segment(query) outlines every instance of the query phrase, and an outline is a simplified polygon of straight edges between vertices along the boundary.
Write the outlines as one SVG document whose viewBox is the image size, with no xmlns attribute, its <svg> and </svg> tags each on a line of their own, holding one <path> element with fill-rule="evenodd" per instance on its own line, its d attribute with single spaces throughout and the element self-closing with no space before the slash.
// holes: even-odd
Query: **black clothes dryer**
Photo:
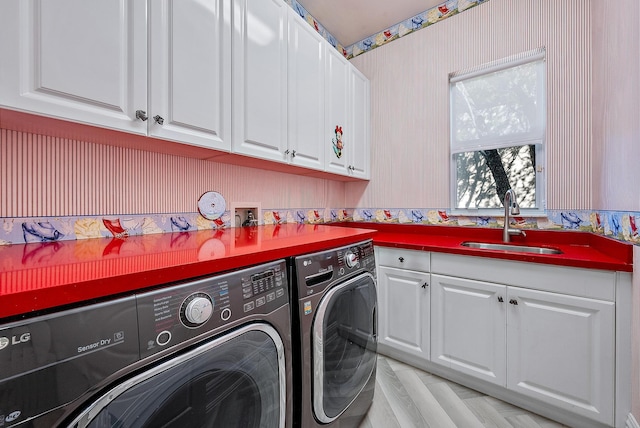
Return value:
<svg viewBox="0 0 640 428">
<path fill-rule="evenodd" d="M 377 305 L 375 261 L 372 241 L 367 241 L 349 246 L 297 257 L 292 262 L 293 293 L 292 302 L 297 302 L 297 309 L 292 303 L 295 359 L 294 388 L 298 399 L 294 401 L 294 416 L 297 426 L 306 428 L 323 426 L 338 427 L 357 427 L 366 414 L 373 400 L 376 370 L 377 326 Z"/>
</svg>

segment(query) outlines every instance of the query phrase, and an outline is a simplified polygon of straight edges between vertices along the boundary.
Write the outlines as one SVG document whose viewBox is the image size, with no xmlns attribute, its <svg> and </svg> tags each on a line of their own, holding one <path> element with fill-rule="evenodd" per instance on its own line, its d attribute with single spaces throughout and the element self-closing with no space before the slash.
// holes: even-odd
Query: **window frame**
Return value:
<svg viewBox="0 0 640 428">
<path fill-rule="evenodd" d="M 533 144 L 535 148 L 536 163 L 535 178 L 536 208 L 521 208 L 521 216 L 532 217 L 540 217 L 545 215 L 546 209 L 546 192 L 545 173 L 547 164 L 546 157 L 546 117 L 547 113 L 546 96 L 546 48 L 543 47 L 468 69 L 449 74 L 449 92 L 450 146 L 449 156 L 450 160 L 450 204 L 451 214 L 463 216 L 503 216 L 504 207 L 488 208 L 458 208 L 458 181 L 456 157 L 456 153 L 471 152 L 493 149 L 529 145 Z M 473 79 L 523 65 L 536 62 L 540 62 L 540 69 L 537 77 L 542 86 L 538 92 L 536 98 L 541 104 L 538 110 L 539 115 L 538 132 L 527 132 L 520 136 L 496 137 L 459 143 L 455 141 L 454 118 L 454 99 L 455 84 L 461 81 Z"/>
</svg>

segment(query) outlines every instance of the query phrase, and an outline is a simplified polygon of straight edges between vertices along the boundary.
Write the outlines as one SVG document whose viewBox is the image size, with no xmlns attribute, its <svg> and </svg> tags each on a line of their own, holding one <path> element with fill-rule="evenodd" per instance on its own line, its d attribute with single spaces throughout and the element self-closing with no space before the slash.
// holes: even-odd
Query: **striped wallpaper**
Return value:
<svg viewBox="0 0 640 428">
<path fill-rule="evenodd" d="M 62 216 L 191 212 L 197 211 L 196 203 L 199 196 L 207 190 L 216 190 L 224 194 L 228 202 L 260 202 L 263 208 L 298 207 L 328 207 L 344 205 L 344 183 L 332 180 L 300 176 L 171 155 L 1 129 L 0 137 L 0 217 Z"/>
<path fill-rule="evenodd" d="M 347 184 L 347 202 L 354 201 L 354 206 L 431 207 L 449 207 L 449 113 L 448 74 L 543 46 L 547 53 L 547 209 L 591 209 L 593 202 L 592 178 L 594 162 L 593 156 L 591 84 L 592 41 L 591 32 L 591 9 L 581 0 L 556 1 L 552 0 L 493 0 L 483 5 L 354 58 L 352 62 L 372 81 L 372 184 L 363 191 L 357 184 Z M 402 172 L 393 165 L 402 165 Z"/>
<path fill-rule="evenodd" d="M 545 45 L 548 59 L 547 208 L 554 210 L 640 210 L 636 181 L 640 178 L 632 159 L 639 149 L 637 128 L 624 128 L 638 112 L 638 96 L 629 104 L 623 92 L 611 97 L 625 72 L 617 69 L 630 66 L 628 48 L 640 45 L 638 36 L 617 47 L 622 38 L 612 14 L 606 27 L 600 15 L 607 9 L 601 0 L 586 2 L 579 0 L 493 0 L 356 57 L 351 61 L 370 78 L 372 91 L 372 177 L 370 182 L 344 182 L 299 176 L 122 147 L 97 144 L 77 139 L 66 139 L 2 129 L 0 135 L 0 217 L 62 216 L 194 212 L 196 198 L 206 190 L 219 190 L 230 201 L 257 201 L 267 210 L 308 207 L 399 208 L 445 208 L 449 206 L 448 73 Z M 637 0 L 622 0 L 627 12 L 638 14 Z M 638 95 L 638 80 L 628 79 L 623 88 Z M 612 50 L 621 68 L 611 64 L 607 56 Z M 639 64 L 636 60 L 632 64 L 637 75 Z M 616 180 L 617 174 L 624 178 L 621 186 Z"/>
</svg>

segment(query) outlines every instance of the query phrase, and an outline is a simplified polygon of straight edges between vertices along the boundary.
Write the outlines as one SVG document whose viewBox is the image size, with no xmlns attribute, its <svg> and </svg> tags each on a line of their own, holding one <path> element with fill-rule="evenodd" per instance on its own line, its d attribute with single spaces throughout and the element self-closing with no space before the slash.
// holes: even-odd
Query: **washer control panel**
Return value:
<svg viewBox="0 0 640 428">
<path fill-rule="evenodd" d="M 138 319 L 140 330 L 140 343 L 141 355 L 145 357 L 204 333 L 222 330 L 246 318 L 267 314 L 289 303 L 288 283 L 286 273 L 286 264 L 284 260 L 274 262 L 224 274 L 166 287 L 136 296 L 138 308 Z"/>
</svg>

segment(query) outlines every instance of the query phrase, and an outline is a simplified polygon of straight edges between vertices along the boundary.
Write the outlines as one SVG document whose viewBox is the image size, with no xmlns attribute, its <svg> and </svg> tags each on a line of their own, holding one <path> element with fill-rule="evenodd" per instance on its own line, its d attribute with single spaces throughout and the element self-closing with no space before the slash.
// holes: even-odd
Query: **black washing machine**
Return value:
<svg viewBox="0 0 640 428">
<path fill-rule="evenodd" d="M 332 428 L 343 427 L 358 427 L 372 403 L 375 388 L 377 337 L 377 303 L 375 261 L 372 240 L 327 251 L 295 257 L 292 261 L 292 289 L 294 368 L 294 418 L 296 426 L 305 428 L 327 426 Z"/>
<path fill-rule="evenodd" d="M 145 427 L 270 427 L 279 428 L 292 426 L 291 333 L 288 280 L 285 260 L 174 285 L 114 300 L 49 314 L 0 326 L 0 427 L 115 427 L 122 428 Z"/>
</svg>

